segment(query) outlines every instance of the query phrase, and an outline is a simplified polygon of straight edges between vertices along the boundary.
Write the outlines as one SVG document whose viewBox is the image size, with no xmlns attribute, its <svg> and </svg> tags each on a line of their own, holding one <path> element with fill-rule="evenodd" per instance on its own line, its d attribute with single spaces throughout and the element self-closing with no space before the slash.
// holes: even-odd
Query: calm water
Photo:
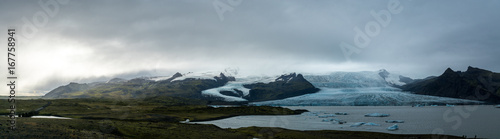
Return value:
<svg viewBox="0 0 500 139">
<path fill-rule="evenodd" d="M 408 106 L 300 106 L 286 107 L 293 109 L 306 109 L 312 112 L 300 115 L 282 116 L 240 116 L 219 120 L 203 122 L 195 122 L 203 124 L 213 124 L 223 128 L 234 128 L 254 126 L 267 127 L 279 127 L 298 130 L 341 130 L 362 131 L 383 132 L 397 134 L 444 134 L 460 136 L 465 135 L 469 137 L 477 136 L 483 138 L 500 138 L 500 109 L 490 105 L 482 106 L 456 106 L 452 107 L 440 106 L 414 107 Z M 397 123 L 400 129 L 392 132 L 385 129 L 395 123 L 385 123 L 386 120 L 404 120 L 404 123 Z M 340 119 L 348 122 L 344 124 L 338 124 L 331 122 L 322 122 L 323 119 L 329 119 L 331 118 Z M 390 117 L 364 117 L 368 113 L 379 113 L 390 114 Z M 380 126 L 373 126 L 365 125 L 358 127 L 350 127 L 357 122 L 362 122 L 380 124 Z M 337 112 L 345 112 L 349 115 L 336 115 L 335 117 L 323 118 L 317 116 L 333 114 Z"/>
<path fill-rule="evenodd" d="M 54 119 L 73 119 L 71 118 L 64 117 L 54 116 L 33 116 L 30 118 L 39 118 Z"/>
</svg>

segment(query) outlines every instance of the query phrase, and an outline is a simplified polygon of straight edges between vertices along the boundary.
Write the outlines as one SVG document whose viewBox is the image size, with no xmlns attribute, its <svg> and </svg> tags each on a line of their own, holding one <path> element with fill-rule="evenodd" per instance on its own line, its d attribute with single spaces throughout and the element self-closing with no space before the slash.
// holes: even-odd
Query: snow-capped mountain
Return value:
<svg viewBox="0 0 500 139">
<path fill-rule="evenodd" d="M 289 97 L 301 95 L 310 93 L 314 93 L 319 90 L 316 88 L 306 80 L 305 80 L 301 74 L 292 73 L 278 76 L 260 76 L 262 77 L 254 76 L 242 78 L 238 78 L 237 77 L 235 81 L 231 81 L 220 87 L 208 89 L 201 92 L 203 96 L 219 98 L 225 101 L 261 101 L 277 99 L 283 99 Z"/>
<path fill-rule="evenodd" d="M 205 100 L 211 102 L 232 102 L 244 104 L 249 103 L 257 105 L 406 105 L 429 104 L 460 104 L 483 103 L 479 101 L 460 99 L 464 97 L 448 96 L 444 93 L 453 93 L 458 91 L 469 92 L 478 87 L 473 84 L 477 76 L 490 75 L 490 82 L 481 80 L 475 82 L 480 82 L 487 88 L 482 91 L 489 91 L 495 101 L 499 99 L 492 95 L 500 94 L 496 81 L 497 74 L 473 68 L 464 73 L 455 72 L 450 69 L 439 77 L 416 80 L 389 72 L 385 70 L 356 72 L 336 72 L 320 75 L 305 75 L 293 73 L 275 76 L 256 76 L 242 77 L 226 76 L 237 74 L 237 70 L 228 70 L 224 72 L 178 73 L 171 76 L 155 77 L 142 77 L 129 80 L 115 78 L 106 82 L 92 83 L 71 83 L 57 88 L 46 94 L 43 98 L 113 98 L 117 97 L 132 98 L 145 98 L 159 96 L 184 97 Z M 412 93 L 434 93 L 433 96 Z M 399 88 L 407 88 L 410 92 L 404 92 Z M 444 92 L 442 87 L 449 90 Z M 469 85 L 469 89 L 462 88 Z M 452 84 L 447 85 L 442 83 Z"/>
<path fill-rule="evenodd" d="M 384 69 L 377 71 L 349 72 L 334 72 L 329 74 L 323 75 L 308 75 L 302 76 L 314 86 L 318 88 L 370 88 L 375 87 L 382 88 L 387 87 L 388 90 L 400 90 L 396 88 L 392 88 L 392 86 L 400 86 L 405 84 L 405 82 L 400 81 L 400 77 L 405 77 L 403 76 L 389 73 Z M 202 95 L 212 97 L 220 98 L 225 101 L 249 101 L 245 98 L 250 94 L 250 89 L 245 87 L 245 85 L 253 84 L 258 83 L 265 83 L 265 84 L 278 81 L 287 83 L 296 77 L 294 76 L 287 76 L 279 75 L 277 76 L 255 76 L 240 78 L 236 78 L 236 80 L 229 82 L 223 86 L 202 91 Z M 194 76 L 197 77 L 204 77 L 202 76 Z"/>
</svg>

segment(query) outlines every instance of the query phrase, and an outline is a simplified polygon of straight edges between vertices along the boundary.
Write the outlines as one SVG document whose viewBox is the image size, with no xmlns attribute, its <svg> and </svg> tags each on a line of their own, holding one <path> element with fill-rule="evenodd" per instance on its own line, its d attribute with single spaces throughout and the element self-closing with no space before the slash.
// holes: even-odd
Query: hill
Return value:
<svg viewBox="0 0 500 139">
<path fill-rule="evenodd" d="M 402 86 L 401 89 L 418 94 L 437 96 L 457 98 L 486 101 L 492 103 L 500 103 L 500 74 L 486 70 L 469 66 L 467 71 L 463 72 L 459 71 L 454 71 L 450 68 L 446 69 L 446 71 L 441 75 L 437 77 L 416 81 L 412 83 Z"/>
</svg>

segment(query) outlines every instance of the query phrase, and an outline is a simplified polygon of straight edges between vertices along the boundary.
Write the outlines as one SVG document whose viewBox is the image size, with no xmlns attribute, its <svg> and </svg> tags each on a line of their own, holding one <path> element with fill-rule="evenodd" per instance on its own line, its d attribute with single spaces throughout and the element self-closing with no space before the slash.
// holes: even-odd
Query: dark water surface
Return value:
<svg viewBox="0 0 500 139">
<path fill-rule="evenodd" d="M 500 108 L 490 105 L 456 106 L 453 107 L 439 106 L 413 107 L 409 106 L 291 106 L 286 108 L 297 109 L 306 109 L 310 111 L 309 113 L 304 113 L 300 115 L 280 116 L 240 116 L 219 120 L 196 123 L 213 124 L 223 128 L 234 128 L 254 126 L 267 127 L 279 127 L 298 130 L 339 130 L 362 131 L 383 132 L 397 134 L 444 134 L 460 136 L 464 135 L 471 137 L 477 136 L 483 138 L 500 138 Z M 404 123 L 398 123 L 399 130 L 389 132 L 386 128 L 396 123 L 386 123 L 385 120 L 404 120 Z M 378 113 L 391 114 L 387 117 L 365 117 L 364 115 L 369 113 Z M 339 124 L 332 122 L 323 122 L 323 119 L 330 119 L 332 118 L 347 121 L 345 124 Z M 359 127 L 351 127 L 351 125 L 358 122 L 381 124 L 378 126 L 363 125 Z M 337 115 L 333 117 L 324 118 L 320 118 L 338 112 L 345 112 L 349 115 Z"/>
</svg>

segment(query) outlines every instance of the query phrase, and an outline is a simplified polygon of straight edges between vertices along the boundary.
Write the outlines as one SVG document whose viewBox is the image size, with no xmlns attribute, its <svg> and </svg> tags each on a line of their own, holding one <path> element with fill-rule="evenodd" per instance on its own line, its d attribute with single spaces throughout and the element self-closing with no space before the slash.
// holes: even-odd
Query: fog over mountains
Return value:
<svg viewBox="0 0 500 139">
<path fill-rule="evenodd" d="M 16 27 L 20 30 L 19 69 L 19 95 L 42 95 L 54 88 L 72 82 L 87 82 L 104 81 L 116 77 L 129 79 L 142 76 L 168 76 L 177 73 L 214 71 L 220 71 L 228 67 L 237 67 L 241 69 L 240 74 L 248 76 L 266 74 L 270 76 L 291 73 L 326 73 L 336 71 L 352 72 L 384 69 L 412 78 L 424 78 L 431 75 L 439 76 L 445 68 L 460 69 L 470 65 L 500 72 L 498 61 L 500 31 L 497 24 L 500 20 L 498 9 L 500 2 L 495 0 L 473 1 L 460 1 L 400 0 L 398 5 L 402 10 L 397 14 L 391 14 L 391 21 L 385 26 L 381 26 L 378 34 L 370 38 L 370 43 L 352 56 L 349 63 L 338 45 L 343 42 L 352 44 L 358 32 L 353 29 L 358 28 L 366 33 L 365 26 L 369 23 L 378 22 L 372 13 L 387 10 L 389 1 L 353 1 L 349 0 L 331 1 L 243 1 L 236 6 L 230 5 L 233 10 L 224 12 L 221 19 L 212 1 L 128 1 L 124 2 L 108 1 L 101 2 L 72 0 L 61 3 L 56 0 L 57 6 L 29 1 L 6 1 L 0 6 L 2 10 L 0 25 L 4 27 Z M 37 30 L 29 32 L 28 26 Z"/>
</svg>

